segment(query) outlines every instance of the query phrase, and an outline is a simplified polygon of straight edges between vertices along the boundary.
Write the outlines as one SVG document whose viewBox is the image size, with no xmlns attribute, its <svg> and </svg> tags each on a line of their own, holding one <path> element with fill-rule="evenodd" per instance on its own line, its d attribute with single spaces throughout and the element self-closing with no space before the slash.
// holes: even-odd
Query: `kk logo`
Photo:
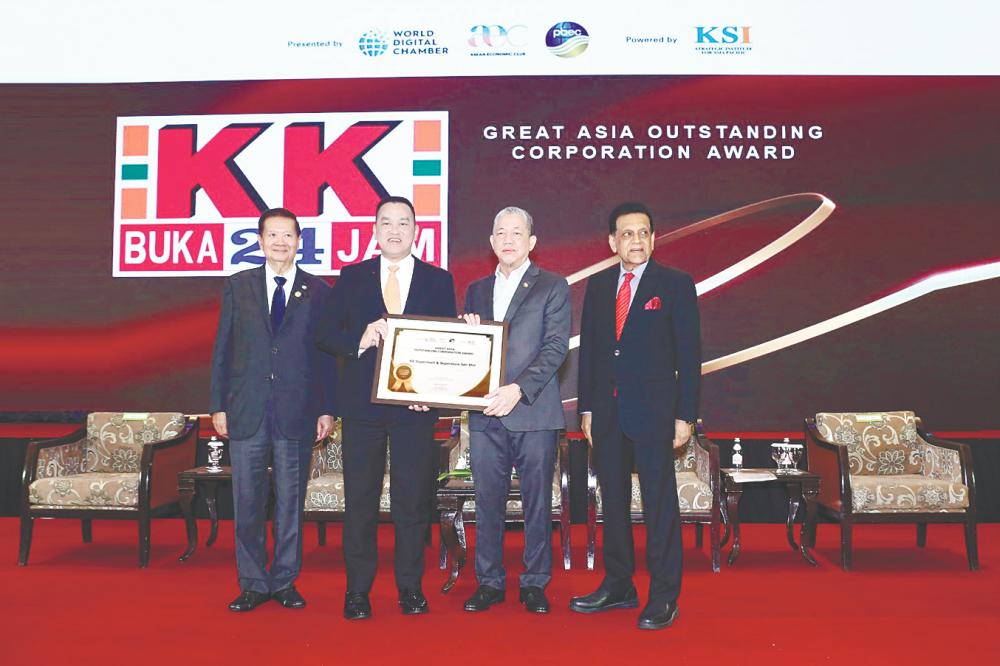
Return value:
<svg viewBox="0 0 1000 666">
<path fill-rule="evenodd" d="M 447 265 L 442 253 L 447 227 L 447 114 L 443 112 L 386 113 L 119 118 L 116 179 L 114 275 L 209 275 L 230 273 L 264 262 L 256 241 L 256 219 L 265 209 L 282 206 L 295 212 L 303 226 L 299 262 L 317 274 L 337 274 L 342 266 L 378 252 L 370 233 L 377 201 L 392 193 L 412 199 L 417 211 L 418 255 L 438 265 Z"/>
</svg>

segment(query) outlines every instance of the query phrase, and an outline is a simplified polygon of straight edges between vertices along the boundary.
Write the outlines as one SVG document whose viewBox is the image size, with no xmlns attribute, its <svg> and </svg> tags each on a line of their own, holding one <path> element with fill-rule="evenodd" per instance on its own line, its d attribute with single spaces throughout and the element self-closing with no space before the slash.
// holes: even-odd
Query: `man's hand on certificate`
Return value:
<svg viewBox="0 0 1000 666">
<path fill-rule="evenodd" d="M 382 338 L 387 334 L 387 323 L 385 319 L 379 319 L 368 324 L 363 334 L 358 347 L 362 350 L 372 347 L 377 346 Z"/>
<path fill-rule="evenodd" d="M 500 387 L 485 396 L 486 400 L 492 400 L 483 413 L 488 416 L 502 417 L 508 415 L 514 408 L 524 394 L 518 384 L 514 383 Z"/>
<path fill-rule="evenodd" d="M 460 316 L 459 318 L 464 320 L 467 324 L 476 326 L 480 325 L 481 321 L 480 315 L 472 313 L 468 313 Z"/>
</svg>

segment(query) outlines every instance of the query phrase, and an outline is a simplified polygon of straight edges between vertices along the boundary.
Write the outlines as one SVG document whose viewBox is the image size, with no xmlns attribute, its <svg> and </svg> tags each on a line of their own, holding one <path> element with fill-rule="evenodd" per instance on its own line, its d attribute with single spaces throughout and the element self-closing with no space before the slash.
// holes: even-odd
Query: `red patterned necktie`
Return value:
<svg viewBox="0 0 1000 666">
<path fill-rule="evenodd" d="M 627 316 L 630 305 L 631 297 L 630 281 L 635 277 L 631 271 L 624 274 L 624 280 L 618 291 L 616 301 L 616 323 L 615 327 L 616 333 L 616 340 L 620 340 Z"/>
</svg>

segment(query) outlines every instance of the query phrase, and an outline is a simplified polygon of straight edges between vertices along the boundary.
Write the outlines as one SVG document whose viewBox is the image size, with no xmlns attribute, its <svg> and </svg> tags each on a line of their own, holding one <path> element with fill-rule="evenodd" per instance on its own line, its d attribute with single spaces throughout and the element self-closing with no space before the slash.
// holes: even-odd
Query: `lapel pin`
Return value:
<svg viewBox="0 0 1000 666">
<path fill-rule="evenodd" d="M 308 285 L 307 284 L 303 284 L 301 287 L 302 290 L 304 290 L 308 289 Z"/>
<path fill-rule="evenodd" d="M 297 291 L 293 293 L 295 297 L 299 298 L 302 296 L 302 292 L 301 291 Z"/>
<path fill-rule="evenodd" d="M 522 286 L 525 288 L 528 288 L 529 286 L 530 285 L 526 282 L 524 282 Z"/>
</svg>

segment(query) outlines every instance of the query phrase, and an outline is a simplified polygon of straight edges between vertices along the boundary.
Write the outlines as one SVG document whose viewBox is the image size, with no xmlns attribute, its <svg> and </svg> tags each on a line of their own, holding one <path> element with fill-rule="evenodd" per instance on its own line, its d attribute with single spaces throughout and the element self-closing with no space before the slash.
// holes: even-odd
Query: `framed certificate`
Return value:
<svg viewBox="0 0 1000 666">
<path fill-rule="evenodd" d="M 452 318 L 388 315 L 388 331 L 379 346 L 371 399 L 374 403 L 409 405 L 414 404 L 457 409 L 484 410 L 490 402 L 483 397 L 504 384 L 507 323 L 484 320 L 474 327 L 461 319 Z"/>
</svg>

